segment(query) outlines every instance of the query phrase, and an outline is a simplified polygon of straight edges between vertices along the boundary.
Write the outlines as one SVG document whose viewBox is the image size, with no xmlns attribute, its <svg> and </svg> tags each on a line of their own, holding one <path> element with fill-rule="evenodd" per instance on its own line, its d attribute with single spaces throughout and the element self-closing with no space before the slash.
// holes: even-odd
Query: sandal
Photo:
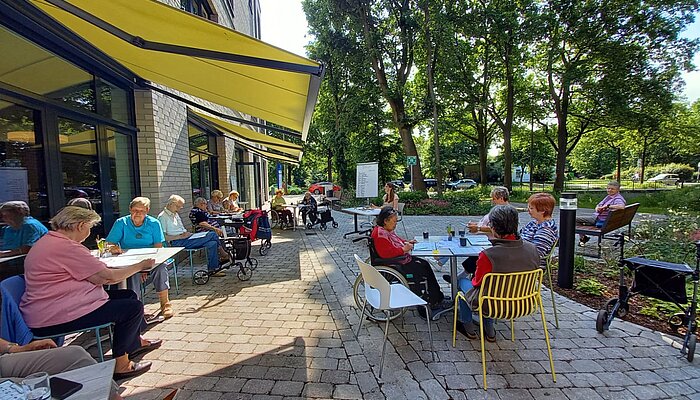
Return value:
<svg viewBox="0 0 700 400">
<path fill-rule="evenodd" d="M 142 354 L 149 352 L 158 348 L 162 345 L 162 341 L 161 339 L 149 340 L 147 339 L 148 344 L 142 346 L 130 353 L 129 354 L 129 358 L 132 359 Z"/>
</svg>

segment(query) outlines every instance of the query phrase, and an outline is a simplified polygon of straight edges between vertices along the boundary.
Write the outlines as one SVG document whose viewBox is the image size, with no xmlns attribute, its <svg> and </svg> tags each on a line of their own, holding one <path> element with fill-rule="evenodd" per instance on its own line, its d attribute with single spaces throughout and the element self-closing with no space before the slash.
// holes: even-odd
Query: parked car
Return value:
<svg viewBox="0 0 700 400">
<path fill-rule="evenodd" d="M 314 194 L 325 194 L 325 187 L 328 186 L 332 185 L 333 187 L 332 191 L 337 192 L 341 190 L 340 186 L 333 184 L 335 183 L 329 182 L 318 182 L 313 184 L 309 187 L 309 192 L 310 192 Z"/>
<path fill-rule="evenodd" d="M 426 189 L 437 186 L 437 179 L 431 178 L 425 178 L 424 181 Z"/>
<path fill-rule="evenodd" d="M 449 182 L 446 184 L 446 188 L 449 189 L 453 190 L 464 189 L 470 189 L 476 186 L 477 186 L 477 184 L 474 180 L 470 179 L 460 179 L 460 180 Z"/>
<path fill-rule="evenodd" d="M 402 180 L 392 180 L 391 183 L 395 185 L 398 189 L 399 188 L 403 189 L 405 185 L 404 181 Z"/>
<path fill-rule="evenodd" d="M 677 174 L 659 174 L 649 179 L 648 182 L 660 182 L 667 185 L 675 185 L 679 180 L 679 178 Z"/>
</svg>

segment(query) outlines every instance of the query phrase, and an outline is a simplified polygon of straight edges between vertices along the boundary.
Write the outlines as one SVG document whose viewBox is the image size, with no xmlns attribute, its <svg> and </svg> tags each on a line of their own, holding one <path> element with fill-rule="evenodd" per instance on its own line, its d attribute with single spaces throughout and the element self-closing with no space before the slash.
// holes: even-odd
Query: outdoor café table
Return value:
<svg viewBox="0 0 700 400">
<path fill-rule="evenodd" d="M 296 231 L 297 225 L 297 221 L 299 209 L 304 205 L 296 204 L 298 203 L 293 203 L 291 204 L 285 204 L 284 207 L 291 210 L 293 216 L 292 220 L 293 224 L 293 230 Z"/>
<path fill-rule="evenodd" d="M 237 233 L 239 228 L 244 224 L 243 215 L 242 213 L 222 213 L 210 216 L 210 219 L 213 219 L 217 221 L 222 229 L 223 235 L 224 238 L 228 237 L 228 233 L 225 227 L 232 227 L 233 231 Z"/>
<path fill-rule="evenodd" d="M 115 368 L 116 360 L 107 361 L 60 373 L 54 376 L 82 384 L 82 388 L 77 392 L 68 397 L 69 400 L 104 400 L 109 399 L 112 383 L 112 376 Z"/>
<path fill-rule="evenodd" d="M 354 216 L 354 231 L 346 233 L 342 236 L 346 239 L 348 235 L 356 234 L 364 231 L 359 229 L 358 220 L 358 215 L 369 216 L 378 216 L 381 209 L 377 208 L 357 207 L 351 208 L 344 208 L 339 211 Z"/>
<path fill-rule="evenodd" d="M 431 235 L 427 240 L 420 236 L 413 238 L 417 241 L 411 254 L 417 256 L 449 257 L 450 263 L 451 289 L 452 299 L 454 299 L 459 289 L 457 282 L 457 258 L 477 256 L 486 247 L 490 247 L 491 245 L 486 235 L 474 235 L 466 234 L 467 246 L 460 246 L 459 236 L 454 237 L 450 242 L 447 236 L 435 236 Z"/>
<path fill-rule="evenodd" d="M 119 255 L 115 255 L 101 258 L 100 260 L 106 264 L 110 268 L 123 268 L 147 259 L 151 258 L 155 259 L 154 268 L 163 263 L 176 254 L 184 249 L 184 247 L 165 247 L 161 248 L 152 248 L 130 249 Z M 126 281 L 124 281 L 118 286 L 121 288 L 126 288 Z"/>
</svg>

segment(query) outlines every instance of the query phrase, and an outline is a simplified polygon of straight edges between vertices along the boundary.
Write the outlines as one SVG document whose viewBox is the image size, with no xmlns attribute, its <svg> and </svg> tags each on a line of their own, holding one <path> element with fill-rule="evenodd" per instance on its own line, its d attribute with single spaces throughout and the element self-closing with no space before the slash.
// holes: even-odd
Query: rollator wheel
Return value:
<svg viewBox="0 0 700 400">
<path fill-rule="evenodd" d="M 210 278 L 208 272 L 208 271 L 203 270 L 200 270 L 196 271 L 193 277 L 193 282 L 198 285 L 202 285 L 206 284 L 209 280 Z"/>
<path fill-rule="evenodd" d="M 692 362 L 694 358 L 694 354 L 696 345 L 697 337 L 695 334 L 693 334 L 689 335 L 689 337 L 687 347 L 687 361 Z"/>
<path fill-rule="evenodd" d="M 247 267 L 254 271 L 258 266 L 258 262 L 256 259 L 252 259 L 250 258 L 246 260 L 245 265 Z"/>
<path fill-rule="evenodd" d="M 333 221 L 332 224 L 333 228 L 338 228 L 339 224 L 337 222 Z"/>
<path fill-rule="evenodd" d="M 681 328 L 687 327 L 688 323 L 688 316 L 684 313 L 677 313 L 668 318 L 668 323 L 671 329 L 677 332 L 679 332 Z"/>
<path fill-rule="evenodd" d="M 272 246 L 271 241 L 270 239 L 266 239 L 262 240 L 259 250 L 260 255 L 264 256 L 268 254 L 271 247 Z"/>
<path fill-rule="evenodd" d="M 326 223 L 321 223 L 320 225 L 320 229 L 323 231 L 324 231 L 328 228 L 327 227 Z"/>
<path fill-rule="evenodd" d="M 312 229 L 313 228 L 313 224 L 310 222 L 309 221 L 306 225 L 307 230 L 308 229 Z"/>
<path fill-rule="evenodd" d="M 596 330 L 601 334 L 606 330 L 605 325 L 608 319 L 609 315 L 608 311 L 604 309 L 601 309 L 598 314 L 596 321 Z"/>
<path fill-rule="evenodd" d="M 252 269 L 246 266 L 241 265 L 237 274 L 237 278 L 238 277 L 240 281 L 247 281 L 251 279 L 253 273 Z"/>
</svg>

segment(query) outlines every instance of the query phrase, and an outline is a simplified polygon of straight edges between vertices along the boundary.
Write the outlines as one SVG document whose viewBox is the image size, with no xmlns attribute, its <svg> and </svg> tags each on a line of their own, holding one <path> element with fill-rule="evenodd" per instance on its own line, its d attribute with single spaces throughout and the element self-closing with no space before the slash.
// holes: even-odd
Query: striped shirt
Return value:
<svg viewBox="0 0 700 400">
<path fill-rule="evenodd" d="M 541 261 L 541 265 L 545 265 L 547 257 L 551 251 L 558 237 L 558 228 L 554 219 L 549 219 L 538 224 L 536 220 L 530 221 L 520 232 L 522 239 L 534 244 L 537 248 Z"/>
</svg>

